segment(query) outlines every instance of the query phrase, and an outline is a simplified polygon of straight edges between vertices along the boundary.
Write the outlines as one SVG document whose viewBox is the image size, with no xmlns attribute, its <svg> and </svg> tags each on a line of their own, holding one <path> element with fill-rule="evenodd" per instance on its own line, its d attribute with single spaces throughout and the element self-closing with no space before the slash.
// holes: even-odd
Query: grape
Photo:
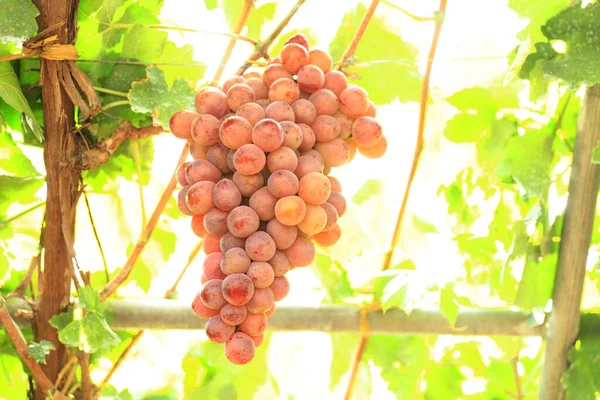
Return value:
<svg viewBox="0 0 600 400">
<path fill-rule="evenodd" d="M 193 122 L 199 115 L 198 113 L 191 111 L 184 111 L 177 111 L 170 119 L 170 129 L 174 136 L 180 139 L 184 139 L 186 140 L 191 139 L 191 129 Z"/>
<path fill-rule="evenodd" d="M 261 221 L 269 221 L 275 217 L 274 209 L 278 198 L 271 194 L 267 187 L 263 187 L 258 190 L 251 196 L 249 201 L 249 205 L 256 213 Z"/>
<path fill-rule="evenodd" d="M 334 94 L 338 97 L 348 85 L 348 83 L 346 75 L 340 71 L 335 70 L 327 73 L 325 75 L 324 83 L 323 88 L 331 90 Z"/>
<path fill-rule="evenodd" d="M 209 279 L 203 274 L 202 273 L 201 278 L 200 280 L 202 285 L 204 285 Z"/>
<path fill-rule="evenodd" d="M 365 115 L 369 106 L 369 101 L 367 92 L 363 89 L 354 85 L 350 85 L 339 95 L 339 102 L 340 110 L 348 116 L 352 118 L 358 118 Z"/>
<path fill-rule="evenodd" d="M 316 118 L 311 127 L 315 133 L 317 143 L 318 142 L 327 142 L 332 140 L 338 137 L 340 133 L 340 125 L 336 118 L 332 116 L 328 115 L 320 115 L 316 117 Z"/>
<path fill-rule="evenodd" d="M 252 130 L 252 140 L 262 154 L 263 158 L 265 157 L 263 152 L 270 152 L 275 150 L 280 147 L 284 139 L 284 134 L 281 125 L 275 120 L 267 118 L 257 123 Z M 264 167 L 265 163 L 263 163 L 261 169 Z M 248 174 L 252 174 L 249 171 Z M 247 172 L 239 171 L 245 173 Z"/>
<path fill-rule="evenodd" d="M 346 210 L 347 204 L 345 199 L 341 194 L 341 193 L 336 192 L 332 192 L 327 202 L 331 203 L 336 209 L 339 217 L 343 216 Z"/>
<path fill-rule="evenodd" d="M 226 304 L 225 298 L 223 297 L 222 290 L 222 286 L 223 280 L 217 279 L 211 279 L 204 284 L 200 293 L 200 298 L 203 303 L 209 308 L 218 310 Z"/>
<path fill-rule="evenodd" d="M 220 316 L 223 322 L 234 327 L 240 323 L 246 318 L 247 314 L 247 310 L 245 306 L 237 306 L 230 304 L 225 304 L 220 311 Z"/>
<path fill-rule="evenodd" d="M 248 313 L 246 319 L 240 324 L 238 326 L 240 330 L 248 335 L 252 336 L 256 336 L 262 334 L 265 330 L 268 324 L 267 316 L 263 313 L 257 314 Z"/>
<path fill-rule="evenodd" d="M 227 93 L 227 103 L 229 107 L 232 111 L 236 112 L 241 105 L 251 102 L 255 102 L 255 96 L 254 92 L 250 86 L 243 83 L 239 83 L 232 86 Z"/>
<path fill-rule="evenodd" d="M 220 142 L 215 145 L 209 147 L 207 154 L 207 160 L 218 169 L 221 174 L 227 174 L 231 171 L 227 163 L 227 158 L 229 150 L 223 143 Z"/>
<path fill-rule="evenodd" d="M 249 256 L 253 261 L 267 261 L 271 259 L 276 251 L 276 247 L 274 241 L 268 233 L 261 231 L 257 231 L 248 237 L 247 241 L 246 239 L 245 249 Z"/>
<path fill-rule="evenodd" d="M 192 156 L 194 160 L 199 160 L 197 159 L 206 160 L 207 159 L 207 155 L 208 147 L 204 146 L 202 146 L 196 142 L 192 141 L 190 145 L 190 153 Z"/>
<path fill-rule="evenodd" d="M 266 157 L 263 151 L 260 147 L 254 144 L 246 144 L 237 149 L 233 158 L 233 162 L 237 172 L 246 175 L 251 175 L 259 173 L 264 167 L 266 163 Z M 254 137 L 254 132 L 252 136 Z"/>
<path fill-rule="evenodd" d="M 291 106 L 287 103 L 282 101 L 275 101 L 267 106 L 265 110 L 265 114 L 266 118 L 272 119 L 279 122 L 288 121 L 295 122 L 295 116 L 294 111 Z"/>
<path fill-rule="evenodd" d="M 238 188 L 242 196 L 249 197 L 260 188 L 264 185 L 264 178 L 262 174 L 263 173 L 259 173 L 251 175 L 244 175 L 239 172 L 235 172 L 233 176 L 233 181 Z"/>
<path fill-rule="evenodd" d="M 323 72 L 317 65 L 308 64 L 301 69 L 298 73 L 297 77 L 298 85 L 301 89 L 309 93 L 313 93 L 318 90 L 322 88 L 324 83 L 325 77 Z"/>
<path fill-rule="evenodd" d="M 361 117 L 355 121 L 352 127 L 352 136 L 356 142 L 358 147 L 371 147 L 376 145 L 382 138 L 382 127 L 373 117 Z"/>
<path fill-rule="evenodd" d="M 236 172 L 235 165 L 234 167 L 233 160 L 235 153 L 236 150 L 229 150 L 227 157 L 227 163 L 229 168 L 232 172 Z M 233 174 L 230 175 L 233 176 Z"/>
<path fill-rule="evenodd" d="M 339 108 L 339 104 L 337 96 L 331 91 L 327 89 L 320 89 L 315 92 L 309 97 L 309 101 L 312 102 L 316 109 L 317 115 L 333 115 L 337 112 Z"/>
<path fill-rule="evenodd" d="M 217 279 L 218 280 L 223 280 L 226 276 L 221 270 L 220 265 L 223 258 L 223 253 L 219 252 L 215 252 L 210 254 L 204 259 L 203 264 L 203 275 L 209 280 Z"/>
<path fill-rule="evenodd" d="M 195 99 L 195 104 L 197 109 L 200 114 L 209 114 L 219 119 L 223 117 L 229 110 L 227 103 L 227 95 L 217 88 L 207 87 L 196 94 Z"/>
<path fill-rule="evenodd" d="M 275 208 L 276 219 L 283 224 L 289 226 L 294 226 L 301 222 L 306 213 L 306 205 L 302 199 L 296 196 L 287 196 L 279 199 Z"/>
<path fill-rule="evenodd" d="M 220 251 L 225 254 L 231 249 L 236 247 L 244 249 L 246 238 L 239 238 L 231 233 L 232 232 L 227 232 L 221 237 L 219 245 Z"/>
<path fill-rule="evenodd" d="M 272 103 L 267 99 L 259 99 L 261 100 L 256 100 L 255 103 L 257 104 L 266 111 L 266 108 Z"/>
<path fill-rule="evenodd" d="M 387 150 L 388 143 L 386 137 L 382 136 L 378 143 L 373 146 L 369 147 L 364 147 L 358 146 L 358 151 L 364 156 L 371 159 L 375 159 L 380 158 L 384 155 Z"/>
<path fill-rule="evenodd" d="M 309 126 L 303 123 L 299 123 L 298 125 L 301 129 L 302 133 L 302 142 L 298 148 L 298 150 L 302 151 L 306 151 L 312 149 L 316 141 L 316 137 L 313 129 Z"/>
<path fill-rule="evenodd" d="M 315 205 L 319 205 L 327 201 L 331 193 L 331 185 L 326 176 L 318 172 L 310 172 L 301 178 L 299 182 L 298 196 L 303 199 L 306 204 Z"/>
<path fill-rule="evenodd" d="M 275 301 L 280 301 L 285 298 L 288 294 L 290 290 L 290 285 L 288 279 L 283 276 L 282 277 L 278 277 L 274 279 L 273 283 L 271 284 L 270 288 L 274 296 Z"/>
<path fill-rule="evenodd" d="M 204 214 L 214 206 L 212 195 L 215 185 L 215 183 L 211 181 L 200 181 L 190 186 L 186 194 L 186 204 L 193 213 L 200 214 Z"/>
<path fill-rule="evenodd" d="M 276 101 L 282 101 L 290 105 L 294 102 L 300 98 L 300 90 L 298 86 L 292 79 L 284 78 L 279 78 L 270 86 L 269 91 L 269 100 L 273 102 Z"/>
<path fill-rule="evenodd" d="M 338 179 L 332 176 L 327 176 L 331 184 L 331 191 L 334 192 L 342 192 L 342 188 L 341 184 Z"/>
<path fill-rule="evenodd" d="M 277 250 L 274 255 L 269 262 L 270 265 L 273 271 L 274 277 L 278 277 L 283 276 L 290 270 L 290 264 L 288 259 L 284 252 Z M 272 220 L 275 221 L 277 220 Z"/>
<path fill-rule="evenodd" d="M 230 232 L 234 235 L 241 238 L 246 238 L 258 230 L 259 222 L 259 218 L 256 212 L 252 208 L 245 206 L 238 206 L 229 213 L 227 220 L 227 226 Z"/>
<path fill-rule="evenodd" d="M 246 305 L 247 310 L 249 313 L 256 314 L 264 313 L 271 308 L 275 301 L 273 291 L 268 287 L 260 289 L 256 288 L 254 294 L 251 299 Z"/>
<path fill-rule="evenodd" d="M 250 336 L 250 337 L 254 343 L 256 347 L 258 347 L 263 343 L 264 339 L 264 334 L 259 334 L 261 335 L 254 336 Z"/>
<path fill-rule="evenodd" d="M 235 327 L 228 325 L 222 320 L 220 316 L 214 316 L 209 319 L 206 324 L 205 329 L 207 336 L 212 342 L 217 343 L 224 343 L 228 341 L 232 336 L 235 331 Z"/>
<path fill-rule="evenodd" d="M 278 198 L 281 198 L 294 195 L 297 193 L 299 186 L 299 181 L 295 174 L 291 171 L 282 169 L 273 172 L 269 178 L 267 184 L 268 189 L 272 195 Z"/>
<path fill-rule="evenodd" d="M 203 245 L 203 250 L 206 255 L 220 251 L 220 246 L 219 246 L 221 238 L 221 236 L 213 235 L 208 233 L 204 236 Z"/>
<path fill-rule="evenodd" d="M 250 336 L 242 332 L 237 332 L 232 335 L 230 340 L 225 343 L 225 353 L 228 360 L 232 363 L 238 365 L 246 364 L 251 361 L 255 353 L 255 345 Z"/>
<path fill-rule="evenodd" d="M 288 71 L 292 74 L 297 74 L 301 68 L 308 64 L 309 60 L 309 55 L 307 49 L 301 45 L 295 43 L 291 43 L 284 46 L 279 56 L 281 60 L 281 63 L 285 68 Z"/>
<path fill-rule="evenodd" d="M 237 84 L 244 83 L 244 78 L 236 75 L 229 78 L 225 81 L 221 87 L 222 91 L 227 94 L 229 90 L 233 85 Z"/>
<path fill-rule="evenodd" d="M 295 122 L 310 125 L 312 124 L 316 117 L 316 110 L 313 104 L 309 100 L 303 99 L 299 99 L 292 104 L 292 108 L 294 112 L 295 116 Z"/>
<path fill-rule="evenodd" d="M 298 165 L 294 173 L 298 179 L 302 179 L 306 174 L 313 172 L 322 172 L 323 167 L 319 160 L 312 156 L 308 155 L 303 155 L 298 158 Z"/>
<path fill-rule="evenodd" d="M 222 292 L 224 297 L 230 304 L 239 306 L 244 305 L 250 300 L 254 293 L 254 287 L 250 278 L 244 274 L 237 273 L 229 275 L 223 280 L 222 287 Z"/>
<path fill-rule="evenodd" d="M 320 152 L 323 157 L 325 161 L 326 166 L 334 167 L 338 167 L 347 163 L 348 163 L 350 156 L 350 150 L 348 144 L 341 139 L 337 138 L 328 142 L 323 142 L 315 144 L 315 149 Z"/>
<path fill-rule="evenodd" d="M 376 107 L 373 101 L 369 100 L 369 106 L 365 115 L 370 117 L 375 118 L 377 113 Z"/>
<path fill-rule="evenodd" d="M 252 124 L 246 119 L 239 116 L 231 116 L 224 119 L 219 128 L 219 137 L 225 146 L 231 149 L 237 150 L 243 145 L 252 143 Z M 247 103 L 251 105 L 255 103 Z M 241 107 L 247 106 L 245 105 Z"/>
<path fill-rule="evenodd" d="M 205 236 L 207 232 L 204 228 L 204 222 L 203 224 L 204 216 L 205 215 L 200 214 L 196 214 L 192 216 L 191 223 L 191 228 L 194 234 L 199 237 L 201 238 Z"/>
<path fill-rule="evenodd" d="M 308 239 L 303 237 L 298 237 L 290 247 L 284 251 L 289 261 L 291 266 L 296 267 L 301 267 L 310 265 L 314 261 L 315 255 L 315 247 L 313 243 Z"/>
<path fill-rule="evenodd" d="M 331 230 L 325 231 L 319 233 L 313 236 L 316 243 L 323 247 L 329 247 L 335 244 L 340 239 L 341 235 L 341 230 L 338 224 L 335 224 Z"/>
<path fill-rule="evenodd" d="M 269 263 L 260 261 L 256 261 L 251 264 L 246 275 L 251 278 L 253 284 L 256 289 L 263 289 L 269 286 L 273 280 L 275 276 L 275 272 Z M 254 291 L 255 296 L 257 291 Z"/>
<path fill-rule="evenodd" d="M 334 116 L 339 124 L 340 126 L 340 133 L 338 137 L 342 139 L 345 139 L 350 137 L 352 133 L 352 126 L 354 122 L 352 119 L 341 112 L 338 111 Z"/>
<path fill-rule="evenodd" d="M 357 150 L 357 147 L 356 142 L 353 138 L 349 138 L 344 140 L 347 144 L 349 149 L 349 157 L 348 162 L 351 162 L 354 158 L 356 154 Z"/>
<path fill-rule="evenodd" d="M 186 178 L 189 183 L 192 184 L 199 182 L 204 181 L 218 182 L 221 177 L 221 173 L 213 164 L 208 161 L 204 160 L 195 160 L 192 162 L 190 162 L 186 170 Z"/>
<path fill-rule="evenodd" d="M 245 84 L 251 87 L 255 94 L 255 100 L 261 100 L 268 99 L 268 89 L 267 87 L 260 77 L 253 77 L 246 79 Z"/>
<path fill-rule="evenodd" d="M 299 33 L 298 33 L 289 38 L 285 43 L 286 45 L 291 43 L 295 43 L 300 45 L 304 47 L 304 48 L 308 50 L 309 48 L 308 39 L 305 34 Z"/>
<path fill-rule="evenodd" d="M 294 79 L 293 78 L 292 74 L 287 71 L 284 66 L 278 63 L 268 64 L 263 73 L 263 81 L 266 87 L 269 88 L 273 82 L 280 78 Z"/>
<path fill-rule="evenodd" d="M 237 108 L 236 115 L 245 119 L 250 123 L 250 133 L 249 135 L 250 139 L 247 143 L 251 143 L 251 129 L 256 123 L 265 118 L 265 110 L 259 105 L 255 103 L 247 103 Z"/>
<path fill-rule="evenodd" d="M 308 235 L 313 235 L 322 231 L 327 223 L 327 215 L 324 209 L 319 205 L 312 205 L 306 204 L 306 214 L 304 218 L 298 225 L 298 229 Z"/>
<path fill-rule="evenodd" d="M 194 313 L 201 318 L 210 318 L 214 316 L 219 314 L 219 310 L 215 310 L 207 307 L 201 300 L 201 290 L 197 292 L 197 294 L 192 302 L 191 307 Z"/>
<path fill-rule="evenodd" d="M 332 67 L 332 59 L 330 55 L 326 52 L 322 50 L 317 49 L 309 50 L 309 63 L 319 67 L 324 74 L 328 73 Z"/>
<path fill-rule="evenodd" d="M 303 152 L 300 153 L 300 156 L 309 156 L 315 158 L 321 164 L 322 168 L 325 164 L 323 157 L 318 151 L 314 149 L 310 149 L 310 150 Z"/>
<path fill-rule="evenodd" d="M 185 215 L 191 216 L 194 215 L 194 212 L 190 210 L 186 202 L 187 193 L 190 187 L 191 186 L 185 186 L 178 192 L 177 201 L 177 205 L 180 211 Z"/>
<path fill-rule="evenodd" d="M 322 230 L 323 232 L 331 230 L 337 223 L 339 217 L 338 214 L 337 210 L 331 203 L 327 202 L 321 204 L 321 206 L 324 210 L 326 214 L 327 218 L 327 221 L 325 226 Z"/>
<path fill-rule="evenodd" d="M 278 170 L 288 170 L 293 172 L 296 168 L 298 163 L 298 158 L 293 150 L 287 147 L 280 147 L 280 148 L 270 153 L 267 157 L 266 165 L 269 171 L 273 173 Z"/>
<path fill-rule="evenodd" d="M 283 250 L 288 248 L 292 245 L 295 240 L 297 236 L 297 228 L 293 226 L 284 225 L 276 219 L 272 219 L 274 220 L 269 221 L 266 228 L 266 232 L 272 237 L 275 243 L 277 249 Z"/>
<path fill-rule="evenodd" d="M 208 147 L 218 143 L 219 139 L 219 126 L 220 124 L 219 119 L 210 114 L 201 114 L 193 122 L 191 130 L 191 135 L 193 140 L 200 145 Z"/>
<path fill-rule="evenodd" d="M 302 143 L 303 138 L 303 134 L 302 130 L 299 125 L 293 122 L 289 121 L 282 121 L 280 124 L 283 130 L 284 138 L 282 145 L 292 150 L 296 150 Z"/>
<path fill-rule="evenodd" d="M 221 235 L 225 234 L 228 230 L 227 226 L 227 222 L 228 212 L 223 211 L 217 208 L 213 208 L 207 212 L 204 217 L 204 226 L 207 232 L 216 235 Z"/>
<path fill-rule="evenodd" d="M 242 75 L 245 80 L 252 79 L 250 78 L 255 78 L 262 79 L 262 74 L 258 71 L 250 69 Z"/>
<path fill-rule="evenodd" d="M 220 264 L 220 268 L 222 272 L 226 275 L 230 275 L 238 273 L 242 273 L 243 274 L 247 272 L 249 267 L 250 267 L 251 261 L 244 248 L 234 247 L 227 250 L 224 254 Z"/>
<path fill-rule="evenodd" d="M 240 205 L 242 199 L 242 195 L 234 182 L 228 179 L 222 179 L 215 185 L 212 196 L 214 201 L 215 207 L 223 211 L 228 212 L 232 210 L 236 207 Z"/>
</svg>

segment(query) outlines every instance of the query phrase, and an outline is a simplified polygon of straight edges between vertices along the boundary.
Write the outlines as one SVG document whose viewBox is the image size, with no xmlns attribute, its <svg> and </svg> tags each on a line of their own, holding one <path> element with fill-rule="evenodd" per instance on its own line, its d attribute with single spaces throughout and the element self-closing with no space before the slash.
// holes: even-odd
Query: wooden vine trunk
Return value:
<svg viewBox="0 0 600 400">
<path fill-rule="evenodd" d="M 41 59 L 41 79 L 45 137 L 44 148 L 44 159 L 46 170 L 47 200 L 44 228 L 41 241 L 44 251 L 43 272 L 40 276 L 40 294 L 34 316 L 34 329 L 35 341 L 47 340 L 53 343 L 57 350 L 49 353 L 46 365 L 41 366 L 50 381 L 55 382 L 60 370 L 66 362 L 66 348 L 58 339 L 57 331 L 48 323 L 51 317 L 65 310 L 69 303 L 70 285 L 72 273 L 72 249 L 74 234 L 74 219 L 80 176 L 80 172 L 73 160 L 76 153 L 76 138 L 72 130 L 74 125 L 74 106 L 62 87 L 60 78 L 63 65 L 68 61 L 52 61 Z M 67 21 L 57 32 L 61 44 L 69 44 L 74 42 L 77 33 L 76 18 L 79 0 L 33 0 L 40 12 L 38 19 L 39 32 L 62 21 Z M 45 399 L 47 395 L 38 389 L 35 394 L 36 399 Z"/>
</svg>

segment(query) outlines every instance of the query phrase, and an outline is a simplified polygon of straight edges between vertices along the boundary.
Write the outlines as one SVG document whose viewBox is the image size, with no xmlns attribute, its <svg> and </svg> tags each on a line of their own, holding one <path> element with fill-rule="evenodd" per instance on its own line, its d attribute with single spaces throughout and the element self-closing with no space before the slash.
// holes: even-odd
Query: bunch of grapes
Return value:
<svg viewBox="0 0 600 400">
<path fill-rule="evenodd" d="M 261 73 L 255 72 L 229 78 L 220 89 L 213 87 L 203 87 L 195 97 L 196 111 L 180 111 L 171 116 L 170 129 L 177 138 L 192 140 L 191 151 L 194 161 L 181 163 L 177 171 L 177 180 L 183 187 L 178 195 L 178 206 L 184 214 L 191 216 L 192 231 L 204 240 L 204 250 L 207 255 L 203 265 L 202 288 L 195 297 L 192 308 L 199 317 L 207 318 L 206 333 L 211 342 L 224 343 L 226 356 L 233 364 L 246 364 L 253 358 L 256 347 L 262 343 L 268 319 L 275 312 L 275 302 L 285 298 L 291 288 L 286 275 L 290 269 L 311 265 L 315 256 L 315 244 L 325 247 L 335 244 L 342 234 L 337 221 L 345 212 L 346 204 L 339 181 L 328 175 L 333 167 L 342 166 L 353 159 L 357 150 L 368 158 L 379 158 L 386 152 L 387 142 L 375 117 L 376 109 L 364 89 L 348 83 L 344 73 L 332 69 L 332 57 L 322 50 L 310 50 L 305 35 L 295 35 L 287 41 L 280 54 Z"/>
</svg>

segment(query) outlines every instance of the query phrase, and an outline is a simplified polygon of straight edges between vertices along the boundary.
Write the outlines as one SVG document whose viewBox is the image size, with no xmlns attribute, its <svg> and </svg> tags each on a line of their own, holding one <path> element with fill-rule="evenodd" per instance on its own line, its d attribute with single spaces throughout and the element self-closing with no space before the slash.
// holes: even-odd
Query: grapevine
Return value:
<svg viewBox="0 0 600 400">
<path fill-rule="evenodd" d="M 363 88 L 349 83 L 344 73 L 332 69 L 332 58 L 326 51 L 310 48 L 305 34 L 297 34 L 288 39 L 279 56 L 271 60 L 262 73 L 254 71 L 227 79 L 220 88 L 204 87 L 195 96 L 196 111 L 182 110 L 175 113 L 170 120 L 170 129 L 175 137 L 191 141 L 192 161 L 183 162 L 177 169 L 177 181 L 182 187 L 177 196 L 180 212 L 191 217 L 191 232 L 204 239 L 204 251 L 207 256 L 203 264 L 202 285 L 191 306 L 198 317 L 207 318 L 206 333 L 211 342 L 224 343 L 226 356 L 233 364 L 246 364 L 252 360 L 256 347 L 262 343 L 269 318 L 275 311 L 275 303 L 286 297 L 290 289 L 287 273 L 292 269 L 309 266 L 314 260 L 316 252 L 315 244 L 324 247 L 333 246 L 343 234 L 337 222 L 344 214 L 346 206 L 340 182 L 330 174 L 332 169 L 351 162 L 357 151 L 369 158 L 380 158 L 386 153 L 387 141 L 376 118 L 376 108 Z"/>
</svg>

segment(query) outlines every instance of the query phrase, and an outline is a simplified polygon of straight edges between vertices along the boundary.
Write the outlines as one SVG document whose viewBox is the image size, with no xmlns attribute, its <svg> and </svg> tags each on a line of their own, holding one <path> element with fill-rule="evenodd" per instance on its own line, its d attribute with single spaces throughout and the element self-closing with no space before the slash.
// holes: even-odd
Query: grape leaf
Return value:
<svg viewBox="0 0 600 400">
<path fill-rule="evenodd" d="M 159 68 L 153 67 L 147 68 L 147 78 L 140 82 L 133 83 L 129 93 L 129 97 L 133 111 L 143 113 L 150 113 L 155 123 L 164 127 L 168 127 L 170 118 L 176 111 L 194 108 L 194 92 L 187 81 L 180 79 L 175 80 L 171 87 L 168 87 L 164 74 Z"/>
<path fill-rule="evenodd" d="M 521 17 L 529 19 L 529 24 L 518 33 L 517 37 L 521 40 L 525 40 L 529 37 L 534 42 L 544 39 L 540 28 L 548 19 L 556 14 L 563 9 L 571 4 L 571 0 L 549 0 L 536 4 L 528 0 L 510 0 L 508 6 L 520 15 Z"/>
<path fill-rule="evenodd" d="M 436 363 L 430 363 L 427 367 L 424 379 L 428 383 L 423 398 L 426 400 L 434 400 L 444 398 L 459 398 L 464 394 L 460 386 L 465 379 L 456 365 L 440 365 Z"/>
<path fill-rule="evenodd" d="M 25 41 L 36 33 L 38 27 L 36 18 L 40 13 L 33 3 L 27 0 L 0 0 L 0 39 L 3 43 L 12 42 L 19 44 Z"/>
<path fill-rule="evenodd" d="M 37 199 L 35 195 L 37 191 L 41 188 L 44 182 L 42 178 L 35 177 L 27 178 L 0 175 L 0 221 L 5 213 L 9 206 L 16 202 L 25 205 L 34 203 Z"/>
<path fill-rule="evenodd" d="M 600 140 L 596 145 L 594 149 L 593 148 L 592 161 L 593 163 L 598 164 L 600 163 Z"/>
<path fill-rule="evenodd" d="M 338 261 L 332 260 L 329 255 L 323 252 L 316 253 L 315 261 L 311 264 L 311 268 L 322 283 L 323 287 L 327 293 L 327 298 L 329 302 L 335 303 L 352 296 L 354 292 L 350 283 L 347 272 Z"/>
<path fill-rule="evenodd" d="M 589 400 L 593 400 L 597 399 L 597 393 L 600 392 L 600 376 L 597 372 L 597 366 L 600 362 L 600 340 L 596 337 L 577 341 L 575 345 L 568 353 L 569 367 L 563 376 L 562 380 L 563 386 L 566 391 L 566 399 Z"/>
<path fill-rule="evenodd" d="M 103 400 L 133 400 L 133 397 L 127 388 L 120 392 L 113 386 L 109 384 L 109 385 L 104 386 L 100 392 L 100 395 Z"/>
<path fill-rule="evenodd" d="M 181 64 L 183 65 L 167 65 L 161 66 L 168 84 L 170 87 L 177 78 L 184 78 L 195 84 L 203 77 L 207 67 L 204 63 L 198 62 L 193 60 L 194 51 L 193 46 L 188 44 L 178 48 L 173 42 L 167 41 L 163 46 L 161 55 L 157 62 L 162 63 Z"/>
<path fill-rule="evenodd" d="M 0 169 L 4 170 L 7 173 L 15 175 L 28 176 L 38 176 L 39 172 L 34 167 L 29 158 L 26 157 L 21 149 L 17 146 L 10 133 L 6 132 L 4 133 L 0 133 Z"/>
<path fill-rule="evenodd" d="M 208 11 L 209 10 L 213 10 L 213 9 L 217 8 L 218 4 L 217 0 L 204 0 L 205 5 Z"/>
<path fill-rule="evenodd" d="M 515 304 L 525 311 L 530 311 L 536 308 L 544 308 L 546 304 L 551 297 L 556 269 L 557 259 L 557 254 L 553 253 L 545 257 L 540 261 L 535 257 L 528 257 L 519 286 L 515 300 Z"/>
<path fill-rule="evenodd" d="M 395 275 L 384 287 L 380 298 L 382 309 L 384 312 L 393 307 L 398 307 L 409 315 L 413 309 L 419 304 L 424 297 L 425 293 L 429 287 L 429 280 L 419 270 L 405 269 L 394 269 L 386 273 L 390 275 Z"/>
<path fill-rule="evenodd" d="M 24 365 L 18 356 L 7 354 L 3 348 L 0 352 L 0 392 L 3 400 L 22 400 L 28 398 L 29 384 L 28 375 L 24 370 Z"/>
<path fill-rule="evenodd" d="M 340 381 L 343 375 L 348 372 L 348 368 L 352 359 L 352 350 L 356 345 L 356 344 L 359 339 L 359 335 L 354 334 L 334 333 L 330 334 L 332 350 L 332 356 L 330 368 L 330 390 L 332 390 Z"/>
<path fill-rule="evenodd" d="M 42 342 L 36 343 L 30 343 L 28 346 L 28 355 L 34 359 L 37 363 L 46 364 L 46 357 L 50 352 L 51 350 L 55 350 L 55 346 L 51 342 L 44 340 L 40 341 Z"/>
<path fill-rule="evenodd" d="M 381 196 L 385 189 L 385 185 L 383 180 L 379 179 L 368 179 L 357 191 L 353 197 L 351 201 L 360 206 L 362 204 L 371 198 Z"/>
<path fill-rule="evenodd" d="M 459 304 L 456 298 L 456 295 L 454 291 L 454 285 L 451 283 L 447 283 L 442 289 L 440 293 L 440 310 L 444 316 L 448 321 L 452 327 L 454 327 L 459 313 Z"/>
<path fill-rule="evenodd" d="M 263 4 L 259 7 L 253 6 L 246 21 L 245 26 L 248 29 L 247 36 L 256 40 L 260 39 L 262 25 L 268 20 L 273 19 L 275 12 L 277 1 L 271 1 Z M 230 29 L 233 31 L 239 16 L 241 8 L 241 2 L 238 0 L 221 0 L 221 5 Z"/>
<path fill-rule="evenodd" d="M 413 45 L 403 41 L 401 37 L 396 33 L 397 29 L 387 25 L 383 17 L 375 15 L 370 21 L 367 28 L 355 53 L 354 58 L 357 62 L 344 69 L 351 74 L 349 81 L 358 84 L 368 91 L 370 99 L 377 104 L 387 104 L 397 98 L 402 102 L 417 101 L 420 96 L 421 77 L 416 64 L 418 49 Z M 334 60 L 339 60 L 353 38 L 360 23 L 366 11 L 366 6 L 361 3 L 354 9 L 347 12 L 342 19 L 342 23 L 329 47 L 329 51 Z"/>
</svg>

